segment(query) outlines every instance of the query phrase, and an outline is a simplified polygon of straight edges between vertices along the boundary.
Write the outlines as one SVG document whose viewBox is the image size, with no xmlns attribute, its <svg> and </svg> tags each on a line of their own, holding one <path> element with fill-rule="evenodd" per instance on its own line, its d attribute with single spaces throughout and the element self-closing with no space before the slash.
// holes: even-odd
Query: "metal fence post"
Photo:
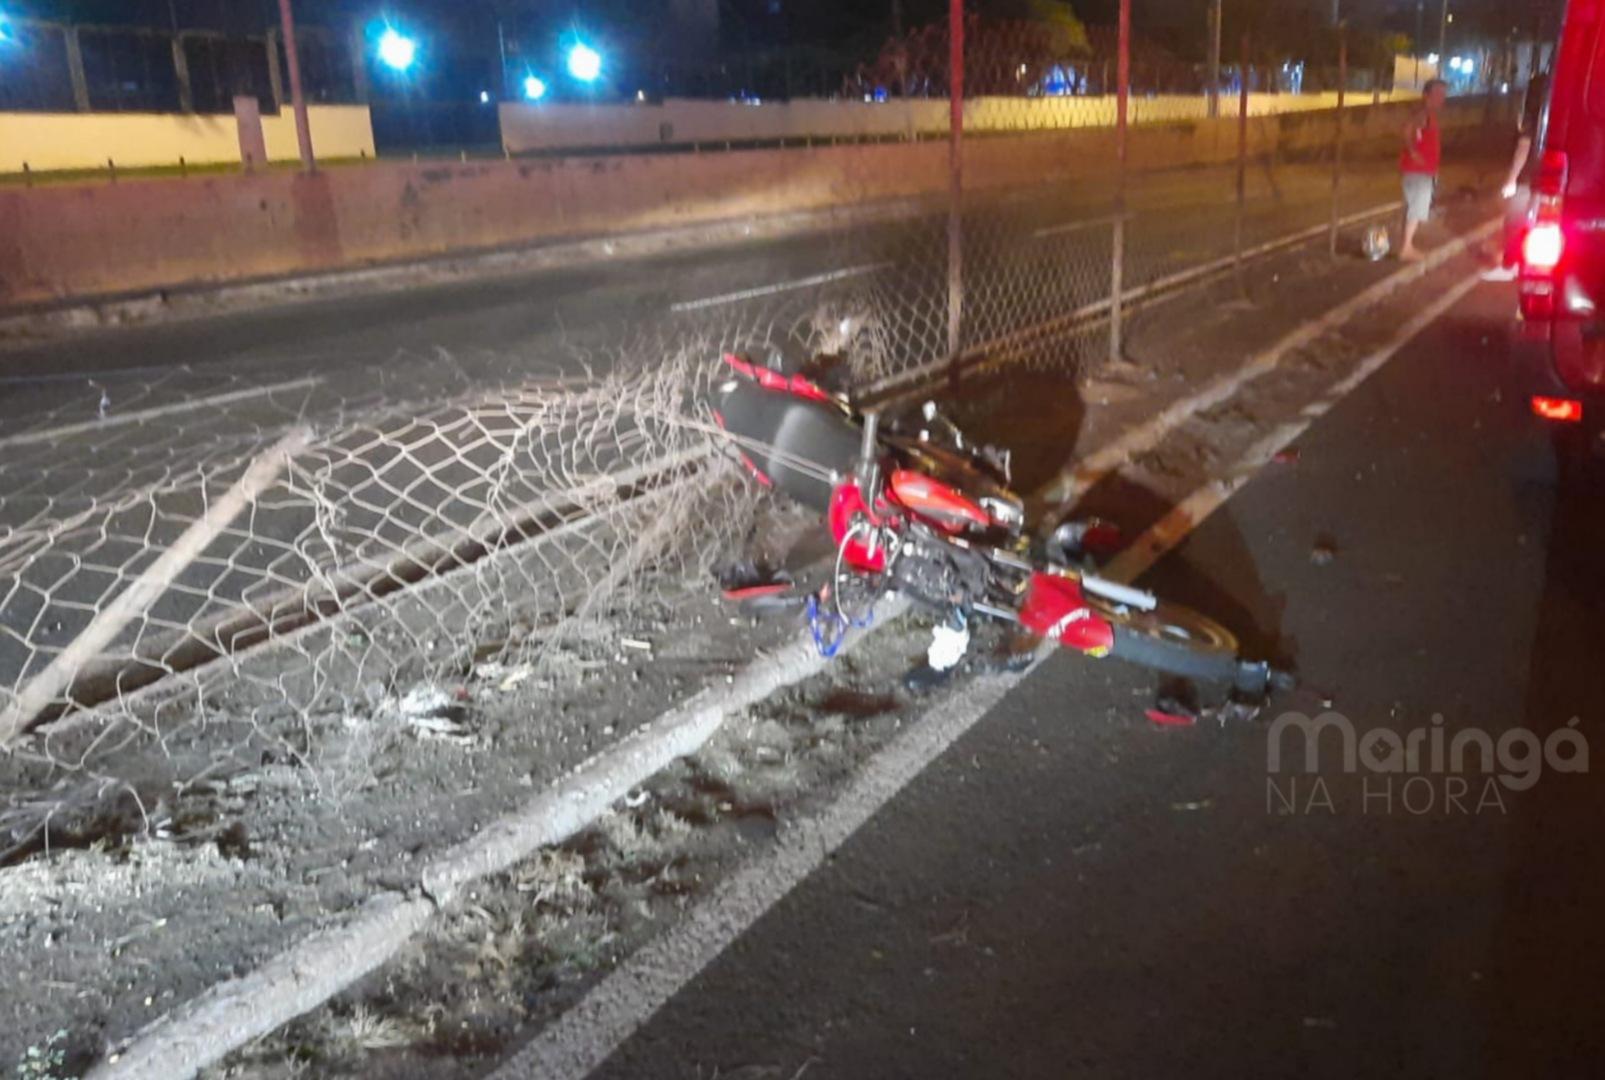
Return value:
<svg viewBox="0 0 1605 1080">
<path fill-rule="evenodd" d="M 963 0 L 950 0 L 950 87 L 950 198 L 948 232 L 948 347 L 952 375 L 957 376 L 960 350 L 963 301 L 962 262 L 962 164 L 964 53 L 964 13 Z"/>
<path fill-rule="evenodd" d="M 310 174 L 316 170 L 307 108 L 302 86 L 298 45 L 296 37 L 292 8 L 292 0 L 279 0 L 279 6 L 285 53 L 301 163 L 304 171 Z"/>
<path fill-rule="evenodd" d="M 1240 295 L 1246 296 L 1246 285 L 1243 274 L 1244 228 L 1246 209 L 1246 181 L 1248 157 L 1249 77 L 1250 36 L 1246 33 L 1241 38 L 1239 72 L 1240 91 L 1239 97 L 1237 170 L 1236 175 L 1236 209 L 1234 229 L 1234 271 Z"/>
<path fill-rule="evenodd" d="M 1329 252 L 1334 258 L 1338 251 L 1340 188 L 1344 159 L 1346 119 L 1345 110 L 1348 71 L 1347 22 L 1339 24 L 1339 75 L 1332 183 L 1331 212 L 1329 240 Z"/>
<path fill-rule="evenodd" d="M 1218 118 L 1220 113 L 1220 88 L 1222 25 L 1223 21 L 1222 0 L 1212 0 L 1209 12 L 1209 39 L 1208 72 L 1209 84 L 1207 98 L 1208 103 L 1207 114 L 1210 119 Z"/>
<path fill-rule="evenodd" d="M 1117 106 L 1116 129 L 1117 159 L 1116 192 L 1111 265 L 1110 360 L 1119 363 L 1123 352 L 1123 303 L 1126 245 L 1127 179 L 1128 151 L 1128 117 L 1130 82 L 1130 34 L 1131 0 L 1121 0 L 1119 12 L 1117 73 Z"/>
</svg>

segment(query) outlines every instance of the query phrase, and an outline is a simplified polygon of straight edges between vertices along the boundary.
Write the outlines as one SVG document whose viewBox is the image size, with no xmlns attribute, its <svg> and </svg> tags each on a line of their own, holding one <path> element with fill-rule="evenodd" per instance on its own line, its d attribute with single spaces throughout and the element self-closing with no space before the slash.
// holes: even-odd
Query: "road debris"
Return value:
<svg viewBox="0 0 1605 1080">
<path fill-rule="evenodd" d="M 1144 715 L 1153 723 L 1158 726 L 1179 727 L 1190 727 L 1195 725 L 1197 721 L 1197 715 L 1187 712 L 1170 711 L 1162 708 L 1151 708 L 1146 710 Z"/>
</svg>

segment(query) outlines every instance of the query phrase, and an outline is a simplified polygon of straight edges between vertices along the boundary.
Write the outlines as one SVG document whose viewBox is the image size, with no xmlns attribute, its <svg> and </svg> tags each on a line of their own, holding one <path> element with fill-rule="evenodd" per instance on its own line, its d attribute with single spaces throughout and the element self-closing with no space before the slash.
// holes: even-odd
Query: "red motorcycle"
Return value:
<svg viewBox="0 0 1605 1080">
<path fill-rule="evenodd" d="M 976 617 L 1002 621 L 1094 657 L 1114 656 L 1178 676 L 1232 685 L 1238 693 L 1260 697 L 1282 676 L 1265 663 L 1241 660 L 1236 636 L 1208 617 L 1091 572 L 1088 552 L 1108 533 L 1099 522 L 1066 522 L 1034 552 L 1021 499 L 1009 489 L 1008 454 L 968 444 L 962 432 L 928 402 L 913 423 L 883 423 L 880 413 L 856 409 L 822 357 L 790 372 L 778 358 L 765 365 L 743 355 L 725 355 L 730 376 L 715 386 L 714 416 L 757 481 L 825 515 L 837 550 L 833 583 L 823 591 L 828 617 L 840 627 L 861 621 L 878 597 L 894 591 L 940 615 L 927 660 L 938 673 L 955 667 L 968 650 L 970 625 Z"/>
</svg>

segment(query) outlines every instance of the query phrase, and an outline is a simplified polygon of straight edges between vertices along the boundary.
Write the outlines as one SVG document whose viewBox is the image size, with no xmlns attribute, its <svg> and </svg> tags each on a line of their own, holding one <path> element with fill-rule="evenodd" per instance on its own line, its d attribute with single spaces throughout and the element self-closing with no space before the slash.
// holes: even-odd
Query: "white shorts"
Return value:
<svg viewBox="0 0 1605 1080">
<path fill-rule="evenodd" d="M 1424 223 L 1429 219 L 1436 185 L 1436 176 L 1419 173 L 1404 173 L 1402 179 L 1406 218 L 1409 223 Z"/>
</svg>

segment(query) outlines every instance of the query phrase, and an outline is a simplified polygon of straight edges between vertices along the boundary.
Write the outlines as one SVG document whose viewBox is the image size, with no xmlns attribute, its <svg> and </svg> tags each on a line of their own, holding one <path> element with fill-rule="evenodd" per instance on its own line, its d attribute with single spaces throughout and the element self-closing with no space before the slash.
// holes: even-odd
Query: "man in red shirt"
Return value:
<svg viewBox="0 0 1605 1080">
<path fill-rule="evenodd" d="M 1405 221 L 1399 257 L 1404 262 L 1420 261 L 1424 256 L 1415 245 L 1415 237 L 1420 225 L 1429 219 L 1441 161 L 1441 130 L 1439 116 L 1447 98 L 1447 85 L 1442 79 L 1432 79 L 1424 87 L 1422 107 L 1414 113 L 1404 130 L 1404 148 L 1401 158 L 1402 183 L 1405 206 Z"/>
</svg>

